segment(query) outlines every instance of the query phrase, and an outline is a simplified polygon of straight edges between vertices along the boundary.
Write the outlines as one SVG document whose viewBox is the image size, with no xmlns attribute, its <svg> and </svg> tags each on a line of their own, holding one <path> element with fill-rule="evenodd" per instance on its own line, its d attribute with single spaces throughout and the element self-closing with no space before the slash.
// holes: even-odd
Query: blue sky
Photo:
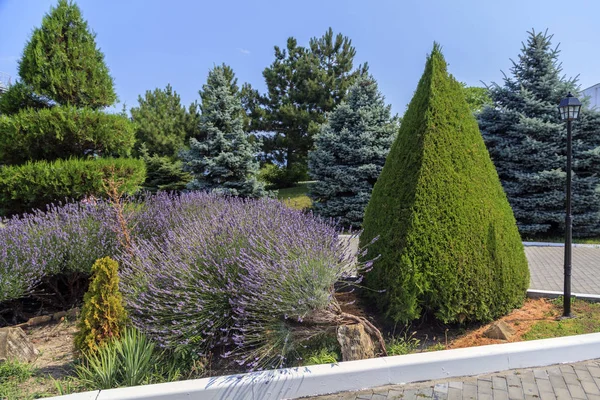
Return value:
<svg viewBox="0 0 600 400">
<path fill-rule="evenodd" d="M 240 0 L 236 1 L 152 0 L 78 0 L 83 14 L 97 35 L 97 42 L 113 75 L 120 100 L 129 108 L 137 104 L 137 96 L 148 90 L 171 83 L 186 105 L 195 100 L 210 68 L 223 62 L 232 66 L 241 82 L 248 82 L 261 91 L 265 89 L 262 71 L 273 61 L 273 45 L 285 46 L 288 36 L 295 36 L 300 44 L 307 44 L 310 37 L 322 35 L 329 27 L 350 37 L 357 50 L 357 63 L 367 61 L 383 93 L 395 112 L 402 114 L 411 98 L 434 40 L 440 42 L 451 72 L 458 79 L 472 85 L 502 80 L 501 70 L 508 72 L 511 58 L 516 59 L 529 30 L 549 30 L 560 45 L 564 73 L 570 76 L 580 74 L 580 84 L 585 88 L 600 82 L 600 2 L 596 0 L 565 1 L 547 0 L 416 0 L 412 1 L 348 0 Z M 16 76 L 18 59 L 33 27 L 38 25 L 55 0 L 0 0 L 0 70 Z"/>
</svg>

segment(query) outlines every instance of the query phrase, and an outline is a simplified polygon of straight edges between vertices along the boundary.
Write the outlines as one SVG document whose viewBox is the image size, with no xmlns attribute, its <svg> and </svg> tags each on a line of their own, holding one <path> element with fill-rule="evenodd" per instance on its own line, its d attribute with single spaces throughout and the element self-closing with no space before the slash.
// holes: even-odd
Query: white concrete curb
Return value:
<svg viewBox="0 0 600 400">
<path fill-rule="evenodd" d="M 523 242 L 524 247 L 564 247 L 564 243 L 546 242 Z M 573 243 L 572 245 L 573 247 L 590 248 L 600 248 L 600 244 L 587 244 Z"/>
<path fill-rule="evenodd" d="M 600 358 L 600 333 L 589 334 L 525 342 L 502 344 L 380 358 L 298 368 L 293 368 L 152 385 L 89 392 L 59 397 L 63 400 L 168 400 L 223 400 L 227 399 L 246 400 L 263 400 L 288 399 L 347 391 L 352 391 L 385 385 L 482 374 L 512 369 L 545 366 L 554 364 L 576 362 Z"/>
<path fill-rule="evenodd" d="M 564 291 L 553 291 L 534 289 L 528 289 L 527 292 L 527 297 L 532 298 L 557 298 L 564 295 Z M 600 302 L 600 295 L 579 293 L 571 293 L 571 296 L 580 299 L 592 302 Z"/>
</svg>

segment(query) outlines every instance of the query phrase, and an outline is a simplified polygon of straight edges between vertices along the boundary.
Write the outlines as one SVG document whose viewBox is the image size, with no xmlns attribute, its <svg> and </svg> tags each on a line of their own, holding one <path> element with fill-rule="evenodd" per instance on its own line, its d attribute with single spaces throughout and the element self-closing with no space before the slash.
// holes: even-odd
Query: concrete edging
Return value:
<svg viewBox="0 0 600 400">
<path fill-rule="evenodd" d="M 528 289 L 527 292 L 527 297 L 532 298 L 557 298 L 563 296 L 564 292 L 562 291 L 553 291 L 534 289 Z M 600 295 L 579 293 L 571 293 L 571 296 L 575 298 L 584 300 L 592 302 L 600 302 Z"/>
<path fill-rule="evenodd" d="M 501 344 L 379 358 L 297 368 L 292 368 L 143 386 L 89 392 L 59 397 L 63 400 L 195 400 L 223 400 L 227 399 L 246 400 L 261 400 L 288 399 L 348 391 L 354 391 L 379 386 L 490 373 L 512 369 L 537 367 L 563 363 L 579 362 L 600 357 L 600 333 L 589 334 L 524 342 Z"/>
</svg>

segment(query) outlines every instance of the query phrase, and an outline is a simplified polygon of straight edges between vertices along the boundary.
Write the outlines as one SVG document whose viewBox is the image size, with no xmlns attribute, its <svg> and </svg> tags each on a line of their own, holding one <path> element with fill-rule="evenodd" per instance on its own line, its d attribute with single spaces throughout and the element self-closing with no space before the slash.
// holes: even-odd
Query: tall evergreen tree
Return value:
<svg viewBox="0 0 600 400">
<path fill-rule="evenodd" d="M 528 265 L 512 211 L 460 85 L 449 73 L 439 45 L 435 44 L 379 178 L 374 187 L 371 199 L 366 209 L 360 241 L 363 247 L 379 237 L 369 248 L 370 257 L 379 256 L 365 277 L 365 284 L 372 289 L 364 292 L 392 322 L 407 322 L 421 316 L 423 312 L 432 313 L 443 322 L 487 321 L 506 313 L 523 302 L 529 282 Z"/>
<path fill-rule="evenodd" d="M 349 87 L 361 73 L 367 73 L 367 64 L 354 69 L 353 63 L 356 52 L 349 38 L 340 34 L 334 35 L 331 27 L 322 37 L 310 39 L 309 47 L 299 46 L 293 37 L 288 38 L 286 50 L 275 46 L 275 61 L 263 73 L 267 87 L 267 94 L 262 99 L 264 114 L 262 130 L 275 133 L 273 137 L 265 141 L 267 151 L 271 152 L 279 162 L 285 162 L 289 171 L 300 166 L 305 171 L 307 164 L 307 155 L 313 144 L 313 135 L 318 132 L 321 124 L 325 122 L 325 113 L 333 110 L 343 99 Z"/>
<path fill-rule="evenodd" d="M 247 134 L 243 129 L 243 122 L 242 107 L 240 99 L 233 91 L 224 66 L 217 66 L 209 72 L 207 81 L 200 94 L 202 100 L 200 122 L 200 131 L 206 138 L 202 143 L 194 138 L 190 139 L 190 149 L 182 153 L 184 161 L 184 169 L 193 174 L 194 179 L 187 187 L 191 189 L 196 189 L 214 191 L 228 195 L 247 197 L 263 197 L 266 193 L 263 183 L 257 181 L 258 163 L 255 159 L 255 154 L 258 150 L 256 146 L 250 142 Z"/>
<path fill-rule="evenodd" d="M 19 64 L 19 74 L 23 82 L 31 86 L 36 93 L 47 97 L 62 105 L 81 107 L 102 108 L 114 104 L 116 97 L 113 86 L 113 80 L 104 61 L 104 54 L 96 47 L 95 34 L 90 31 L 87 22 L 82 17 L 79 7 L 71 0 L 59 0 L 57 6 L 52 8 L 49 13 L 44 16 L 41 27 L 34 29 L 30 40 L 26 46 Z"/>
<path fill-rule="evenodd" d="M 131 115 L 137 126 L 136 135 L 138 150 L 144 145 L 150 155 L 173 157 L 185 146 L 185 140 L 193 134 L 194 127 L 190 125 L 190 120 L 185 107 L 181 105 L 180 96 L 169 86 L 164 89 L 156 89 L 152 91 L 146 91 L 145 96 L 138 96 L 139 106 L 131 108 Z"/>
<path fill-rule="evenodd" d="M 531 31 L 517 62 L 513 62 L 510 76 L 505 76 L 503 85 L 493 84 L 489 91 L 494 104 L 485 108 L 478 116 L 480 128 L 514 212 L 521 234 L 526 237 L 535 236 L 558 235 L 564 231 L 564 219 L 566 148 L 566 125 L 560 118 L 557 108 L 559 102 L 569 91 L 576 93 L 578 88 L 576 79 L 565 79 L 561 74 L 561 67 L 558 61 L 559 50 L 551 45 L 552 35 Z M 600 234 L 600 200 L 597 190 L 600 183 L 600 127 L 598 114 L 584 108 L 581 113 L 581 120 L 574 123 L 573 140 L 574 164 L 573 195 L 574 235 L 582 237 Z"/>
<path fill-rule="evenodd" d="M 364 76 L 358 79 L 350 89 L 345 101 L 335 108 L 315 139 L 315 150 L 309 153 L 309 171 L 311 178 L 317 181 L 310 188 L 310 196 L 313 200 L 313 209 L 323 217 L 339 219 L 343 226 L 361 227 L 364 210 L 370 198 L 373 187 L 383 167 L 388 152 L 397 131 L 397 120 L 391 117 L 391 106 L 385 104 L 383 95 L 379 92 L 376 81 L 371 77 Z"/>
</svg>

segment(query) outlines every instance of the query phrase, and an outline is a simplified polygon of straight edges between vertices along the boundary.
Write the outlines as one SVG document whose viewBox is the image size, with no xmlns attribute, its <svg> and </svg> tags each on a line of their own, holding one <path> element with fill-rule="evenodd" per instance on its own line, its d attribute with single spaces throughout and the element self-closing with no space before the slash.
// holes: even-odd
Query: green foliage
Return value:
<svg viewBox="0 0 600 400">
<path fill-rule="evenodd" d="M 259 170 L 258 179 L 266 184 L 269 189 L 275 189 L 292 188 L 297 182 L 309 180 L 305 166 L 298 164 L 293 165 L 289 168 L 284 167 L 280 167 L 271 163 L 267 163 Z"/>
<path fill-rule="evenodd" d="M 0 167 L 0 215 L 9 215 L 21 213 L 33 209 L 45 209 L 46 205 L 60 201 L 63 202 L 67 199 L 79 200 L 88 196 L 105 197 L 104 180 L 111 177 L 120 182 L 119 189 L 122 193 L 131 194 L 136 193 L 144 181 L 146 172 L 144 162 L 136 159 L 114 159 L 106 158 L 85 160 L 72 158 L 65 160 L 28 162 L 22 165 Z"/>
<path fill-rule="evenodd" d="M 447 73 L 445 61 L 437 43 L 426 63 L 425 71 L 407 111 L 366 210 L 360 242 L 361 248 L 379 237 L 369 248 L 369 257 L 381 255 L 364 279 L 370 290 L 364 292 L 389 320 L 407 322 L 419 317 L 423 311 L 433 313 L 442 322 L 487 321 L 505 313 L 522 303 L 529 281 L 528 265 L 512 212 L 459 83 Z"/>
<path fill-rule="evenodd" d="M 138 148 L 145 147 L 150 155 L 173 157 L 184 147 L 187 138 L 192 136 L 195 128 L 186 108 L 181 105 L 180 96 L 168 85 L 164 90 L 158 88 L 153 91 L 146 91 L 145 96 L 138 98 L 139 106 L 131 109 L 132 118 L 136 124 L 136 136 Z"/>
<path fill-rule="evenodd" d="M 200 119 L 200 132 L 206 136 L 205 140 L 200 142 L 194 138 L 190 139 L 190 149 L 182 153 L 184 161 L 184 170 L 193 174 L 194 180 L 187 185 L 189 189 L 215 191 L 223 194 L 244 197 L 261 197 L 267 195 L 262 182 L 257 181 L 258 163 L 255 159 L 255 154 L 258 150 L 256 146 L 250 142 L 248 135 L 243 131 L 243 122 L 241 101 L 233 91 L 224 66 L 217 66 L 209 72 L 208 79 L 201 92 L 202 102 L 202 113 Z"/>
<path fill-rule="evenodd" d="M 35 94 L 29 86 L 21 82 L 17 82 L 9 87 L 0 97 L 0 114 L 7 115 L 17 114 L 20 110 L 30 108 L 38 110 L 51 107 L 52 105 L 48 100 Z"/>
<path fill-rule="evenodd" d="M 262 72 L 267 86 L 267 94 L 260 99 L 261 112 L 254 111 L 254 117 L 260 117 L 260 129 L 267 132 L 275 132 L 274 136 L 266 138 L 264 150 L 279 163 L 286 163 L 288 169 L 296 168 L 298 164 L 306 169 L 308 151 L 313 147 L 313 136 L 325 120 L 325 113 L 332 111 L 343 99 L 354 80 L 368 69 L 366 65 L 354 69 L 353 62 L 356 52 L 349 38 L 340 34 L 334 35 L 331 27 L 322 37 L 311 39 L 308 47 L 298 46 L 296 38 L 288 37 L 286 50 L 275 46 L 275 61 Z"/>
<path fill-rule="evenodd" d="M 406 335 L 403 337 L 393 337 L 386 345 L 386 349 L 389 356 L 403 355 L 408 354 L 415 352 L 418 348 L 420 344 L 420 340 L 416 338 L 411 335 Z"/>
<path fill-rule="evenodd" d="M 9 360 L 0 363 L 0 399 L 15 400 L 23 398 L 22 388 L 22 384 L 32 376 L 34 368 L 29 364 L 24 363 L 13 360 Z"/>
<path fill-rule="evenodd" d="M 340 346 L 334 333 L 332 334 L 322 333 L 305 340 L 294 343 L 290 352 L 287 356 L 291 366 L 301 366 L 325 364 L 333 364 L 338 362 L 342 359 Z"/>
<path fill-rule="evenodd" d="M 90 30 L 87 23 L 82 17 L 79 7 L 71 0 L 59 0 L 57 6 L 52 8 L 44 17 L 40 28 L 35 28 L 25 48 L 19 64 L 19 75 L 24 82 L 32 87 L 35 92 L 49 98 L 62 105 L 69 105 L 77 107 L 90 107 L 96 109 L 112 105 L 116 100 L 112 78 L 104 61 L 104 56 L 95 44 L 95 35 Z"/>
<path fill-rule="evenodd" d="M 135 140 L 135 125 L 122 115 L 105 113 L 87 108 L 79 109 L 67 106 L 60 106 L 42 110 L 26 109 L 12 116 L 0 116 L 0 163 L 7 164 L 19 164 L 28 161 L 45 160 L 52 161 L 60 158 L 81 157 L 92 154 L 105 156 L 129 156 Z"/>
<path fill-rule="evenodd" d="M 76 366 L 76 373 L 79 379 L 91 389 L 107 389 L 125 386 L 132 386 L 178 380 L 181 375 L 176 360 L 167 356 L 156 348 L 155 344 L 142 333 L 134 329 L 126 329 L 120 337 L 109 341 L 95 352 L 91 353 L 85 353 L 83 362 Z"/>
<path fill-rule="evenodd" d="M 391 106 L 385 104 L 383 96 L 379 91 L 375 79 L 366 75 L 359 78 L 350 89 L 346 99 L 329 115 L 328 120 L 322 127 L 320 132 L 315 138 L 315 149 L 309 153 L 309 167 L 311 178 L 317 181 L 310 186 L 310 196 L 313 201 L 313 208 L 316 213 L 325 218 L 338 219 L 343 227 L 361 227 L 365 208 L 370 198 L 372 189 L 383 167 L 388 152 L 397 132 L 397 124 L 390 112 Z"/>
<path fill-rule="evenodd" d="M 85 295 L 79 323 L 80 330 L 75 337 L 75 347 L 84 354 L 96 352 L 109 341 L 120 337 L 123 333 L 127 317 L 119 287 L 118 263 L 109 257 L 105 257 L 96 261 L 92 267 L 92 277 L 88 291 Z M 113 364 L 110 351 L 116 352 L 119 348 L 112 346 L 107 352 L 99 354 L 98 357 L 109 366 Z M 107 366 L 106 371 L 112 371 Z"/>
<path fill-rule="evenodd" d="M 168 157 L 162 157 L 157 155 L 149 156 L 147 151 L 142 150 L 142 158 L 146 166 L 146 179 L 142 188 L 153 193 L 160 191 L 180 191 L 185 189 L 187 184 L 192 180 L 192 176 L 183 170 L 183 163 L 179 160 L 173 161 Z"/>
<path fill-rule="evenodd" d="M 467 103 L 471 111 L 475 113 L 480 111 L 486 106 L 493 104 L 487 88 L 472 86 L 466 86 L 466 84 L 462 83 L 463 88 L 465 95 Z"/>
<path fill-rule="evenodd" d="M 564 227 L 566 172 L 566 123 L 561 121 L 557 106 L 569 91 L 578 93 L 577 79 L 565 79 L 558 59 L 559 50 L 551 44 L 552 35 L 532 31 L 512 67 L 502 86 L 494 84 L 489 87 L 493 105 L 485 108 L 478 116 L 479 126 L 513 210 L 522 236 L 529 237 L 563 236 Z M 584 106 L 580 114 L 580 120 L 573 122 L 573 236 L 590 237 L 600 235 L 600 138 L 600 113 L 588 109 Z"/>
</svg>

